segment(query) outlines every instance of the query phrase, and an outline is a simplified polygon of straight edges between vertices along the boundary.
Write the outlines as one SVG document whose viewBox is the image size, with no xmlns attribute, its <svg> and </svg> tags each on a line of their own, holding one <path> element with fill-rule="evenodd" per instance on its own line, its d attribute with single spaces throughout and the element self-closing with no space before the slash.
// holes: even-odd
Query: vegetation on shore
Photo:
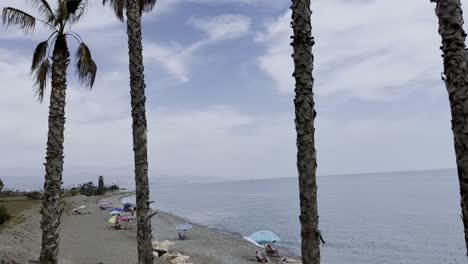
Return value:
<svg viewBox="0 0 468 264">
<path fill-rule="evenodd" d="M 30 200 L 23 196 L 16 196 L 14 197 L 6 197 L 0 198 L 0 228 L 11 227 L 15 225 L 24 221 L 22 214 L 24 210 L 32 207 L 32 206 L 40 204 L 40 200 Z"/>
<path fill-rule="evenodd" d="M 22 221 L 21 212 L 31 207 L 31 206 L 39 204 L 44 192 L 36 190 L 28 191 L 6 189 L 0 192 L 0 227 L 4 224 L 11 226 L 18 224 Z M 78 195 L 93 196 L 103 195 L 108 192 L 119 190 L 119 186 L 115 184 L 105 185 L 103 176 L 99 176 L 99 183 L 101 186 L 97 186 L 92 182 L 88 182 L 75 186 L 68 187 L 61 190 L 62 197 L 66 197 Z"/>
</svg>

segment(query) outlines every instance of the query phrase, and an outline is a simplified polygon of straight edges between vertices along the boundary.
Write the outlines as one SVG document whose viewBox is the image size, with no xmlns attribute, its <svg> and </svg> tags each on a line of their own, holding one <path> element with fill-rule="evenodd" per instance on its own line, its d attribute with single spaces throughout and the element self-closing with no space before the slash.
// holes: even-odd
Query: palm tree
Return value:
<svg viewBox="0 0 468 264">
<path fill-rule="evenodd" d="M 103 0 L 104 5 L 108 4 L 114 10 L 116 15 L 119 20 L 124 21 L 124 11 L 126 12 L 129 56 L 130 87 L 132 114 L 133 144 L 134 156 L 137 214 L 138 263 L 143 264 L 152 264 L 154 258 L 152 252 L 152 234 L 149 195 L 147 148 L 147 127 L 145 103 L 146 99 L 145 94 L 144 69 L 142 47 L 141 19 L 143 12 L 150 12 L 156 4 L 156 0 Z"/>
<path fill-rule="evenodd" d="M 462 219 L 464 226 L 464 230 L 466 247 L 468 248 L 468 123 L 466 120 L 468 117 L 468 78 L 467 80 L 468 68 L 467 64 L 468 58 L 465 43 L 466 34 L 463 28 L 463 18 L 460 0 L 431 0 L 431 2 L 436 2 L 436 12 L 439 22 L 439 33 L 442 39 L 442 44 L 441 49 L 443 53 L 444 74 L 443 78 L 448 92 L 451 109 L 452 119 L 452 129 L 454 137 L 454 141 L 461 198 Z"/>
<path fill-rule="evenodd" d="M 49 109 L 47 146 L 45 168 L 46 172 L 45 177 L 44 192 L 41 212 L 42 216 L 41 227 L 43 232 L 42 237 L 42 246 L 39 261 L 43 264 L 53 264 L 58 263 L 59 228 L 63 211 L 61 200 L 61 192 L 63 165 L 64 161 L 63 152 L 65 116 L 66 79 L 67 69 L 70 59 L 67 41 L 69 37 L 77 40 L 79 44 L 76 54 L 76 71 L 78 78 L 82 84 L 92 89 L 97 70 L 89 49 L 76 32 L 66 31 L 66 27 L 78 23 L 87 9 L 87 0 L 57 0 L 57 7 L 53 9 L 47 0 L 29 0 L 38 13 L 36 17 L 21 10 L 11 7 L 4 8 L 2 14 L 2 21 L 6 26 L 14 25 L 27 33 L 33 31 L 37 22 L 50 29 L 51 33 L 47 39 L 37 45 L 33 55 L 31 70 L 35 75 L 35 83 L 36 93 L 40 102 L 42 102 L 45 94 L 48 79 L 50 75 L 52 80 Z"/>
<path fill-rule="evenodd" d="M 316 176 L 316 170 L 317 166 L 314 133 L 314 121 L 316 114 L 314 109 L 313 90 L 313 84 L 314 80 L 312 75 L 313 65 L 313 60 L 312 47 L 314 44 L 314 40 L 312 36 L 310 0 L 292 0 L 292 20 L 291 24 L 293 31 L 292 41 L 293 53 L 293 57 L 295 68 L 293 75 L 296 81 L 295 90 L 296 95 L 294 100 L 296 117 L 295 121 L 297 137 L 297 165 L 299 177 L 300 207 L 300 217 L 302 244 L 301 248 L 303 264 L 316 264 L 320 263 L 320 234 L 318 227 L 317 193 Z"/>
</svg>

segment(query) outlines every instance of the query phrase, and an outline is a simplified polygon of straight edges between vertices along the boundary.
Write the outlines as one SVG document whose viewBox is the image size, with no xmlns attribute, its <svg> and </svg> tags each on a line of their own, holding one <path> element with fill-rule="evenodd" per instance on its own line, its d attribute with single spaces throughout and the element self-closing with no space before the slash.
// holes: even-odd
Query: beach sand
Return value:
<svg viewBox="0 0 468 264">
<path fill-rule="evenodd" d="M 81 196 L 66 197 L 68 209 L 86 205 L 81 211 L 90 214 L 72 215 L 70 209 L 63 214 L 63 222 L 61 228 L 59 262 L 65 264 L 74 263 L 78 264 L 117 263 L 128 264 L 137 262 L 136 239 L 136 221 L 130 221 L 129 227 L 134 230 L 117 231 L 108 229 L 113 225 L 107 222 L 110 216 L 107 210 L 99 210 L 98 200 L 104 197 L 87 197 Z M 195 225 L 187 234 L 188 239 L 183 241 L 178 240 L 178 231 L 174 228 L 177 224 L 186 222 L 181 218 L 160 211 L 153 219 L 152 225 L 154 242 L 168 240 L 176 243 L 170 248 L 170 252 L 177 252 L 190 257 L 187 263 L 204 264 L 251 264 L 256 262 L 249 260 L 256 255 L 254 250 L 261 249 L 237 236 L 232 234 L 228 234 L 201 226 Z M 41 238 L 39 205 L 26 210 L 23 214 L 25 221 L 9 229 L 0 229 L 0 260 L 13 260 L 17 263 L 28 263 L 32 260 L 37 260 L 39 256 Z M 121 206 L 120 200 L 128 194 L 121 194 L 108 197 L 105 199 L 114 203 L 117 208 Z M 170 263 L 169 261 L 156 258 L 155 263 Z M 271 259 L 270 263 L 280 263 L 279 259 Z"/>
</svg>

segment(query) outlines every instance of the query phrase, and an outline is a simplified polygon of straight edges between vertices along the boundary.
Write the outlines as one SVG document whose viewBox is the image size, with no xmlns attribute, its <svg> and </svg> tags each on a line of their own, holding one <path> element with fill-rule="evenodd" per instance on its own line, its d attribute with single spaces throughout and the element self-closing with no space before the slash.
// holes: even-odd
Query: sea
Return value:
<svg viewBox="0 0 468 264">
<path fill-rule="evenodd" d="M 424 171 L 323 176 L 318 176 L 318 201 L 320 221 L 319 226 L 326 243 L 321 247 L 322 263 L 329 264 L 398 264 L 450 264 L 467 263 L 460 211 L 460 198 L 456 170 Z M 282 239 L 276 245 L 293 254 L 300 255 L 300 236 L 298 178 L 273 179 L 224 181 L 198 183 L 194 182 L 185 182 L 153 184 L 151 188 L 151 195 L 157 209 L 186 218 L 191 222 L 227 232 L 245 236 L 259 230 L 271 230 Z"/>
</svg>

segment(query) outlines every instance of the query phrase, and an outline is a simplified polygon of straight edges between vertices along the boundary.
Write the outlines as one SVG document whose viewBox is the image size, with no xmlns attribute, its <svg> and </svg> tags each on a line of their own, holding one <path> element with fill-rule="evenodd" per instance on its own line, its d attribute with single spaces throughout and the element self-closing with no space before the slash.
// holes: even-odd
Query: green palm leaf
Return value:
<svg viewBox="0 0 468 264">
<path fill-rule="evenodd" d="M 124 21 L 124 10 L 126 6 L 126 0 L 103 0 L 103 5 L 105 5 L 107 4 L 113 9 L 116 16 L 120 21 Z"/>
<path fill-rule="evenodd" d="M 65 3 L 66 9 L 68 13 L 68 19 L 70 22 L 75 23 L 79 21 L 83 16 L 86 12 L 86 8 L 88 7 L 88 0 L 66 0 Z"/>
<path fill-rule="evenodd" d="M 36 18 L 29 14 L 25 12 L 15 8 L 9 7 L 7 7 L 3 9 L 2 14 L 2 21 L 4 25 L 8 26 L 12 25 L 16 25 L 25 32 L 27 33 L 33 31 L 35 27 L 36 19 Z"/>
<path fill-rule="evenodd" d="M 47 40 L 38 44 L 34 52 L 32 61 L 31 70 L 32 71 L 36 70 L 39 66 L 42 61 L 43 63 L 43 61 L 47 54 L 48 45 L 48 41 Z"/>
<path fill-rule="evenodd" d="M 139 1 L 140 11 L 141 13 L 145 12 L 149 12 L 153 9 L 156 4 L 157 0 L 141 0 Z"/>
<path fill-rule="evenodd" d="M 103 0 L 103 5 L 104 5 L 108 4 L 111 8 L 112 7 L 116 16 L 120 21 L 124 21 L 124 12 L 126 8 L 127 0 Z M 155 6 L 157 2 L 157 0 L 138 0 L 139 2 L 140 13 L 146 12 L 150 12 Z"/>
<path fill-rule="evenodd" d="M 47 22 L 49 23 L 53 21 L 55 18 L 55 16 L 52 9 L 49 4 L 46 0 L 30 0 L 33 7 L 35 7 L 38 11 L 43 19 Z"/>
<path fill-rule="evenodd" d="M 89 49 L 85 43 L 81 43 L 78 48 L 76 55 L 76 67 L 79 81 L 84 85 L 88 86 L 91 89 L 94 83 L 97 71 L 97 67 L 95 63 L 92 58 L 91 53 Z"/>
<path fill-rule="evenodd" d="M 35 77 L 36 95 L 37 95 L 40 102 L 44 101 L 43 100 L 47 84 L 47 81 L 51 67 L 51 65 L 49 60 L 48 58 L 44 60 L 40 64 L 36 71 Z"/>
</svg>

